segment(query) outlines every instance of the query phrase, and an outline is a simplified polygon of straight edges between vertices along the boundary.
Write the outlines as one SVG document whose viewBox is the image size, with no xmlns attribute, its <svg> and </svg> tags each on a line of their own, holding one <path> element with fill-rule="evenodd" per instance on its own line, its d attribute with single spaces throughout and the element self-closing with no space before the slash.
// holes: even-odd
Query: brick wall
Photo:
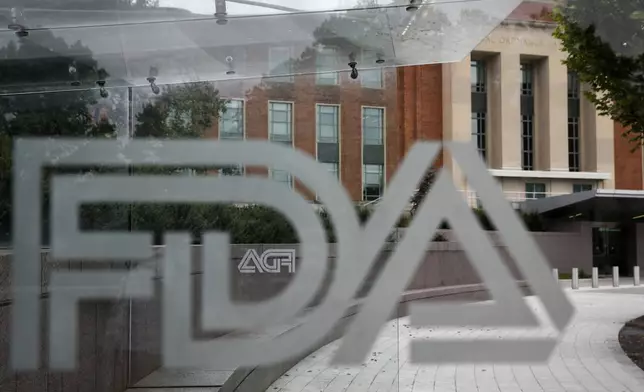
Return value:
<svg viewBox="0 0 644 392">
<path fill-rule="evenodd" d="M 626 138 L 622 136 L 625 129 L 621 124 L 614 122 L 614 143 L 615 189 L 632 190 L 644 190 L 642 166 L 642 149 L 638 148 L 634 151 L 632 151 L 635 145 Z"/>
<path fill-rule="evenodd" d="M 441 65 L 426 65 L 384 70 L 384 87 L 380 89 L 364 88 L 359 80 L 352 80 L 347 72 L 341 72 L 339 85 L 317 85 L 315 75 L 297 75 L 292 83 L 273 83 L 268 79 L 263 80 L 221 82 L 217 85 L 224 97 L 245 98 L 246 122 L 246 138 L 251 139 L 268 139 L 268 102 L 272 100 L 294 102 L 294 146 L 315 157 L 316 145 L 316 104 L 334 104 L 340 106 L 340 174 L 342 183 L 354 200 L 362 200 L 362 106 L 376 106 L 385 108 L 385 151 L 386 157 L 385 174 L 387 181 L 392 177 L 405 155 L 416 140 L 442 140 L 442 116 Z M 266 168 L 246 168 L 247 174 L 266 175 Z M 314 198 L 303 186 L 296 181 L 295 188 L 309 198 Z M 218 137 L 218 125 L 207 134 L 211 137 Z"/>
</svg>

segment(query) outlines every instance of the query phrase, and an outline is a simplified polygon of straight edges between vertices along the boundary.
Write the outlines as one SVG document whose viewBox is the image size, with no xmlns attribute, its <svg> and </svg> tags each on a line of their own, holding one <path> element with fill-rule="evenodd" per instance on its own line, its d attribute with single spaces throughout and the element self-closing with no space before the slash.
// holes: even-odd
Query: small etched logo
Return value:
<svg viewBox="0 0 644 392">
<path fill-rule="evenodd" d="M 261 273 L 281 273 L 284 268 L 290 274 L 295 273 L 295 250 L 277 250 L 271 249 L 264 251 L 260 256 L 255 249 L 249 249 L 238 264 L 238 269 L 240 273 L 248 274 Z"/>
</svg>

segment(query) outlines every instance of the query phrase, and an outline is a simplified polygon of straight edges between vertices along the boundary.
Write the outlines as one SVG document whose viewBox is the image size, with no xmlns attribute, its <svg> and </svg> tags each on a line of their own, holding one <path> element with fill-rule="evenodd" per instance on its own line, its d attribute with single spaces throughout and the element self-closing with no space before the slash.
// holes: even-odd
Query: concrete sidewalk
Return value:
<svg viewBox="0 0 644 392">
<path fill-rule="evenodd" d="M 382 392 L 398 391 L 405 392 L 641 392 L 644 387 L 644 373 L 631 362 L 621 349 L 618 342 L 618 333 L 625 322 L 644 314 L 644 288 L 608 288 L 604 285 L 599 289 L 566 290 L 578 312 L 548 364 L 540 366 L 458 365 L 420 366 L 408 362 L 408 347 L 412 339 L 436 336 L 439 330 L 409 328 L 407 317 L 387 323 L 372 350 L 372 354 L 361 367 L 332 367 L 328 365 L 330 357 L 337 347 L 337 342 L 332 343 L 312 354 L 274 383 L 268 390 L 272 392 L 334 392 L 338 391 L 359 392 L 365 391 Z M 491 330 L 465 329 L 460 336 L 466 334 L 473 337 L 489 334 Z M 543 314 L 535 297 L 528 297 L 527 301 L 536 312 Z M 497 331 L 499 338 L 506 336 L 503 331 Z"/>
</svg>

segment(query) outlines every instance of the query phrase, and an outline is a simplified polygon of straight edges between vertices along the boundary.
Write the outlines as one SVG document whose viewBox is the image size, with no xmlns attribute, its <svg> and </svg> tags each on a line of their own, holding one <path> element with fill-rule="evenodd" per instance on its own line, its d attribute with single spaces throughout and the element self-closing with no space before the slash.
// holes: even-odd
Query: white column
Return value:
<svg viewBox="0 0 644 392">
<path fill-rule="evenodd" d="M 573 268 L 572 271 L 572 289 L 579 289 L 579 272 L 578 268 Z"/>
<path fill-rule="evenodd" d="M 557 268 L 555 268 L 552 270 L 554 279 L 557 281 L 559 280 L 559 272 Z"/>
<path fill-rule="evenodd" d="M 633 278 L 634 286 L 640 286 L 640 267 L 638 266 L 634 266 L 633 271 Z"/>
<path fill-rule="evenodd" d="M 598 269 L 597 267 L 593 267 L 592 270 L 592 288 L 598 288 L 599 286 Z"/>
<path fill-rule="evenodd" d="M 612 273 L 612 277 L 613 287 L 619 287 L 619 267 L 617 266 L 613 266 Z"/>
<path fill-rule="evenodd" d="M 489 78 L 488 101 L 489 126 L 492 157 L 491 163 L 494 168 L 501 169 L 520 170 L 521 168 L 520 93 L 521 74 L 520 69 L 520 55 L 516 53 L 500 53 L 489 62 L 488 71 L 492 73 Z"/>
<path fill-rule="evenodd" d="M 567 88 L 567 67 L 562 64 L 559 56 L 545 58 L 537 68 L 536 78 L 535 105 L 535 111 L 537 151 L 537 164 L 539 169 L 554 171 L 568 171 L 568 145 L 567 122 L 568 115 Z"/>
<path fill-rule="evenodd" d="M 470 56 L 467 56 L 462 62 L 443 64 L 443 137 L 445 141 L 468 141 L 472 140 L 471 133 L 471 77 L 470 73 L 471 61 Z M 448 152 L 445 152 L 445 164 L 451 168 L 454 177 L 455 185 L 460 189 L 466 189 L 463 176 L 458 168 L 454 163 Z"/>
</svg>

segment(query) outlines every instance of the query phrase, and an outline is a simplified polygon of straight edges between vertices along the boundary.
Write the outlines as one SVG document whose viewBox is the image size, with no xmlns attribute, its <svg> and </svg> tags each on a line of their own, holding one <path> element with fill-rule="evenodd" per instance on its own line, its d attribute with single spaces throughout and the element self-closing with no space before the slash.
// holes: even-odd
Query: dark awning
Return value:
<svg viewBox="0 0 644 392">
<path fill-rule="evenodd" d="M 644 219 L 644 191 L 622 190 L 608 190 L 599 189 L 595 190 L 526 201 L 522 204 L 521 209 L 527 212 L 538 213 L 547 218 L 571 218 L 588 221 L 609 222 L 631 221 L 640 219 Z"/>
</svg>

